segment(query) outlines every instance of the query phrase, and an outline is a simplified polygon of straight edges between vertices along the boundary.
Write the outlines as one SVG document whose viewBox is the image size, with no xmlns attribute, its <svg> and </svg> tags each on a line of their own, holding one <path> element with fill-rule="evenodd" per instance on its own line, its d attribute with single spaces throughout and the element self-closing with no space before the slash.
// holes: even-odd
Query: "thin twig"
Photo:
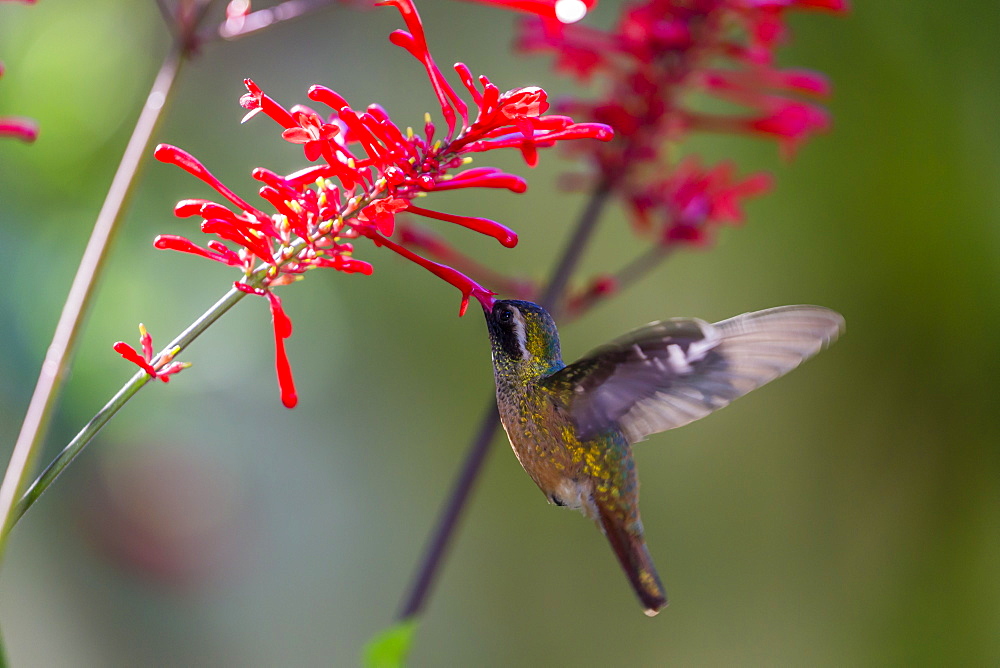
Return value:
<svg viewBox="0 0 1000 668">
<path fill-rule="evenodd" d="M 251 12 L 239 19 L 226 20 L 217 27 L 205 32 L 201 37 L 201 42 L 204 43 L 218 39 L 233 40 L 251 35 L 280 23 L 300 18 L 333 5 L 338 0 L 287 0 L 275 6 Z"/>
<path fill-rule="evenodd" d="M 448 498 L 441 511 L 425 550 L 421 564 L 411 582 L 408 593 L 397 615 L 397 619 L 401 621 L 417 615 L 422 609 L 450 543 L 450 539 L 484 463 L 499 423 L 499 417 L 495 402 L 491 399 L 484 414 L 460 471 L 456 478 Z"/>
<path fill-rule="evenodd" d="M 609 277 L 612 289 L 590 292 L 586 291 L 582 294 L 572 298 L 568 304 L 564 316 L 564 321 L 571 321 L 580 317 L 601 301 L 613 295 L 618 295 L 625 289 L 640 280 L 657 267 L 672 254 L 676 247 L 657 243 L 638 255 L 615 274 Z"/>
<path fill-rule="evenodd" d="M 582 257 L 583 251 L 590 239 L 611 192 L 612 184 L 605 179 L 596 186 L 567 246 L 563 252 L 557 265 L 540 299 L 540 304 L 549 311 L 553 318 L 557 317 L 563 306 L 563 297 L 570 278 Z"/>
<path fill-rule="evenodd" d="M 672 254 L 675 247 L 656 244 L 640 254 L 619 271 L 614 278 L 617 292 L 627 287 L 643 278 Z"/>
</svg>

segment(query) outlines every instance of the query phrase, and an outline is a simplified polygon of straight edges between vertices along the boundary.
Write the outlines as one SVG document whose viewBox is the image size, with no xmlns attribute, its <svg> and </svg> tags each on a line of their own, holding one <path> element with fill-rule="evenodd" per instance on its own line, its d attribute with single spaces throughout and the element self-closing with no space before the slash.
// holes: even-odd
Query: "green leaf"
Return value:
<svg viewBox="0 0 1000 668">
<path fill-rule="evenodd" d="M 417 620 L 409 619 L 394 625 L 377 633 L 365 646 L 363 653 L 363 665 L 367 668 L 399 668 L 404 666 L 417 626 Z"/>
</svg>

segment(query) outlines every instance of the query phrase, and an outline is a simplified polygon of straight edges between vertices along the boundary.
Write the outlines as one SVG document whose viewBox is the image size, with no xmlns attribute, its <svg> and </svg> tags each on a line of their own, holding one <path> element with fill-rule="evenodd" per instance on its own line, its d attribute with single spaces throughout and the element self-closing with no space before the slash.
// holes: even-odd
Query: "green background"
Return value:
<svg viewBox="0 0 1000 668">
<path fill-rule="evenodd" d="M 772 143 L 730 137 L 702 142 L 708 156 L 736 158 L 744 171 L 772 170 L 777 190 L 752 204 L 744 227 L 724 230 L 713 249 L 680 253 L 640 284 L 563 329 L 564 352 L 569 359 L 637 324 L 677 314 L 713 319 L 780 304 L 819 303 L 845 313 L 849 332 L 836 346 L 788 377 L 689 427 L 652 438 L 637 449 L 646 530 L 672 604 L 653 620 L 644 617 L 602 536 L 582 517 L 549 507 L 499 437 L 412 649 L 412 665 L 990 665 L 1000 662 L 1000 432 L 994 386 L 1000 306 L 1000 57 L 1000 14 L 990 1 L 883 0 L 857 3 L 849 17 L 793 13 L 794 39 L 781 62 L 826 72 L 834 82 L 834 131 L 807 144 L 792 163 L 781 162 Z M 376 264 L 372 278 L 319 272 L 281 293 L 296 328 L 289 347 L 302 401 L 293 412 L 280 407 L 274 380 L 269 316 L 264 300 L 247 299 L 182 356 L 195 365 L 170 384 L 144 389 L 16 528 L 0 576 L 0 625 L 15 666 L 194 665 L 198 666 L 354 665 L 367 638 L 389 624 L 493 386 L 486 335 L 476 308 L 458 320 L 456 290 L 385 251 L 362 245 L 358 256 Z M 42 127 L 36 145 L 0 141 L 0 240 L 6 268 L 0 298 L 0 453 L 7 457 L 81 250 L 168 40 L 153 2 L 0 4 L 0 114 L 34 116 Z M 418 65 L 385 39 L 401 23 L 395 11 L 336 8 L 234 43 L 213 43 L 184 71 L 159 139 L 189 149 L 240 194 L 252 196 L 251 168 L 297 169 L 302 158 L 264 117 L 240 127 L 242 78 L 250 76 L 286 106 L 302 101 L 314 82 L 339 90 L 356 108 L 378 100 L 401 125 L 421 125 L 423 111 L 437 108 Z M 155 233 L 195 235 L 193 222 L 171 216 L 175 201 L 212 193 L 176 168 L 149 161 L 90 320 L 49 442 L 47 460 L 133 372 L 110 348 L 120 338 L 134 343 L 140 320 L 163 345 L 226 290 L 235 275 L 219 265 L 151 247 Z M 428 206 L 505 221 L 522 236 L 514 251 L 456 228 L 448 238 L 474 256 L 513 275 L 544 277 L 584 199 L 557 190 L 558 177 L 574 167 L 553 150 L 530 173 L 514 155 L 479 158 L 528 176 L 529 192 L 446 193 Z M 550 59 L 511 54 L 513 15 L 477 5 L 437 0 L 421 4 L 437 62 L 463 61 L 507 88 L 538 83 L 555 95 L 579 91 L 550 72 Z M 612 208 L 584 261 L 585 274 L 613 271 L 643 247 Z M 610 24 L 617 4 L 604 0 L 592 20 Z"/>
</svg>

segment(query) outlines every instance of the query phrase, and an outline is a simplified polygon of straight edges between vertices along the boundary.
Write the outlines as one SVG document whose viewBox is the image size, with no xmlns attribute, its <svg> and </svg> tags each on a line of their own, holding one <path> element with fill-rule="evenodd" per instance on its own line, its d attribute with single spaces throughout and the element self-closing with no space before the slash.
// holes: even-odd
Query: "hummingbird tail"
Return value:
<svg viewBox="0 0 1000 668">
<path fill-rule="evenodd" d="M 651 617 L 656 615 L 668 602 L 666 593 L 646 545 L 641 529 L 637 532 L 629 532 L 621 518 L 602 507 L 598 506 L 600 525 L 633 588 L 644 607 L 645 614 Z"/>
</svg>

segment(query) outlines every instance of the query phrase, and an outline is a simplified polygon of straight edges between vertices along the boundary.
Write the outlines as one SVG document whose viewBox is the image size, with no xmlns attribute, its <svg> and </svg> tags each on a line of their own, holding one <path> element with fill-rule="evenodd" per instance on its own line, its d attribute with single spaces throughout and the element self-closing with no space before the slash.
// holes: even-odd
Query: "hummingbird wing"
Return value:
<svg viewBox="0 0 1000 668">
<path fill-rule="evenodd" d="M 683 426 L 729 404 L 733 400 L 788 372 L 835 340 L 844 327 L 844 318 L 832 310 L 815 306 L 787 306 L 744 314 L 713 324 L 697 319 L 673 319 L 651 323 L 612 341 L 542 381 L 565 399 L 581 440 L 585 440 L 611 428 L 619 428 L 633 444 L 657 432 Z"/>
</svg>

